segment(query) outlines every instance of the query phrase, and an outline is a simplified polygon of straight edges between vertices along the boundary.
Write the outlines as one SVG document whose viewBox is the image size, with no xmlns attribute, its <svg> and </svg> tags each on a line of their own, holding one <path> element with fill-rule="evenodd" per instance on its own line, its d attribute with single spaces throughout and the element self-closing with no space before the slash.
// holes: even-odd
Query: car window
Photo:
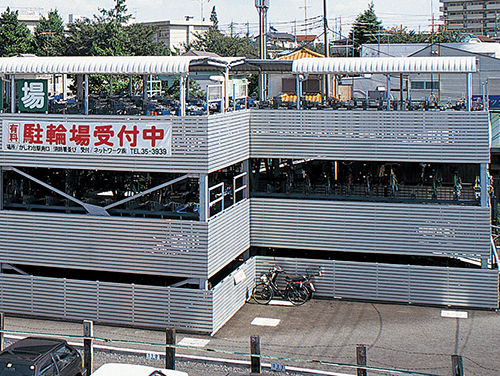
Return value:
<svg viewBox="0 0 500 376">
<path fill-rule="evenodd" d="M 78 356 L 78 354 L 66 346 L 63 346 L 55 351 L 53 355 L 56 362 L 58 368 L 61 374 L 64 369 L 72 364 L 77 360 Z"/>
<path fill-rule="evenodd" d="M 18 364 L 6 362 L 0 362 L 0 376 L 33 376 L 34 374 L 34 368 L 29 365 L 23 364 Z"/>
<path fill-rule="evenodd" d="M 55 376 L 58 374 L 57 369 L 55 364 L 52 360 L 47 364 L 42 366 L 40 370 L 40 376 Z"/>
</svg>

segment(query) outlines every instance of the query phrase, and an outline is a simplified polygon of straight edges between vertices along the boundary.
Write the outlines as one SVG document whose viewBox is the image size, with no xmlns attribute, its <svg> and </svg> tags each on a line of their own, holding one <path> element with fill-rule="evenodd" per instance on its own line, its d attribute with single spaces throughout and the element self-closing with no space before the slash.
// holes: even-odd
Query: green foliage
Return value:
<svg viewBox="0 0 500 376">
<path fill-rule="evenodd" d="M 9 7 L 5 12 L 0 15 L 0 56 L 5 57 L 14 56 L 18 54 L 33 53 L 34 51 L 34 43 L 33 38 L 29 30 L 25 24 L 18 21 L 18 12 L 11 12 Z"/>
<path fill-rule="evenodd" d="M 193 79 L 189 77 L 188 83 L 189 89 L 188 98 L 198 98 L 196 99 L 204 98 L 206 94 L 201 89 L 200 85 Z M 167 97 L 175 98 L 179 98 L 180 94 L 180 78 L 176 77 L 168 88 L 165 93 Z"/>
<path fill-rule="evenodd" d="M 125 0 L 115 0 L 115 7 L 109 10 L 103 9 L 99 9 L 100 14 L 91 19 L 86 18 L 82 20 L 78 20 L 68 25 L 68 36 L 66 40 L 66 54 L 73 56 L 123 56 L 170 55 L 168 48 L 163 43 L 154 41 L 154 37 L 156 30 L 154 27 L 138 24 L 127 25 L 126 23 L 130 17 L 126 12 Z"/>
<path fill-rule="evenodd" d="M 223 35 L 219 30 L 211 29 L 204 33 L 199 33 L 195 34 L 195 41 L 186 47 L 186 50 L 199 50 L 212 52 L 224 57 L 234 57 L 259 58 L 259 52 L 258 48 L 249 37 L 230 37 Z"/>
<path fill-rule="evenodd" d="M 399 43 L 452 43 L 456 42 L 458 43 L 463 42 L 465 35 L 463 32 L 458 30 L 452 31 L 447 31 L 431 33 L 418 33 L 413 30 L 409 30 L 405 27 L 400 27 L 398 28 L 394 28 L 386 31 L 385 35 L 381 36 L 381 42 L 394 44 Z"/>
<path fill-rule="evenodd" d="M 358 16 L 355 21 L 349 35 L 349 39 L 353 41 L 355 53 L 358 57 L 359 55 L 358 48 L 363 44 L 377 41 L 378 35 L 382 29 L 381 22 L 377 17 L 374 10 L 374 6 L 373 2 L 368 5 L 368 9 Z"/>
<path fill-rule="evenodd" d="M 62 19 L 56 10 L 51 10 L 46 18 L 42 16 L 38 24 L 35 29 L 34 35 L 36 50 L 36 54 L 39 56 L 59 56 L 64 54 L 64 28 Z"/>
<path fill-rule="evenodd" d="M 212 22 L 212 26 L 211 28 L 215 30 L 218 30 L 218 19 L 217 14 L 215 9 L 215 5 L 214 5 L 211 12 L 210 17 L 210 21 Z"/>
</svg>

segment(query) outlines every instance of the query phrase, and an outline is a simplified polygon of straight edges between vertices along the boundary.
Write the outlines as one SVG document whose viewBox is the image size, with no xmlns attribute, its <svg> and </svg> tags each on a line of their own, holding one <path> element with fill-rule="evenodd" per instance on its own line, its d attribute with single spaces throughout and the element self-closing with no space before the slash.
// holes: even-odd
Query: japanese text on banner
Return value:
<svg viewBox="0 0 500 376">
<path fill-rule="evenodd" d="M 2 150 L 7 151 L 76 154 L 126 155 L 135 156 L 140 155 L 163 156 L 171 156 L 171 148 L 172 126 L 170 122 L 136 123 L 99 123 L 83 122 L 79 123 L 69 122 L 41 122 L 19 121 L 21 122 L 3 120 Z"/>
</svg>

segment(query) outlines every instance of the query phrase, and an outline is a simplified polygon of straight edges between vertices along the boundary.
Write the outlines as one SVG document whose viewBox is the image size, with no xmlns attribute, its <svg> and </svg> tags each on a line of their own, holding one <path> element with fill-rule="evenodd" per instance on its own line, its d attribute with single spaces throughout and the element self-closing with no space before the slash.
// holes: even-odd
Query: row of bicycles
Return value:
<svg viewBox="0 0 500 376">
<path fill-rule="evenodd" d="M 311 275 L 308 270 L 305 275 L 293 276 L 288 276 L 280 265 L 276 265 L 272 268 L 262 274 L 252 292 L 252 299 L 259 304 L 267 304 L 275 297 L 279 297 L 288 301 L 297 306 L 302 305 L 312 298 L 313 295 L 316 290 L 312 280 L 314 276 L 322 275 L 320 270 L 316 273 Z M 278 275 L 284 273 L 284 288 L 279 288 L 277 281 Z"/>
</svg>

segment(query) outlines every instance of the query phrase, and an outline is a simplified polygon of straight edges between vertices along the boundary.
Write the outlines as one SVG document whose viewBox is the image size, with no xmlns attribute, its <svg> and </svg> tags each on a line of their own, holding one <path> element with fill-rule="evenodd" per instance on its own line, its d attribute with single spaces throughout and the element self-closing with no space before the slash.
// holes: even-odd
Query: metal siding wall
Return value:
<svg viewBox="0 0 500 376">
<path fill-rule="evenodd" d="M 223 114 L 211 115 L 208 122 L 209 168 L 210 172 L 223 168 L 248 159 L 249 157 L 249 132 L 250 110 L 240 110 L 242 111 L 231 112 Z"/>
<path fill-rule="evenodd" d="M 256 256 L 256 278 L 275 264 L 280 264 L 288 275 L 303 274 L 308 269 L 322 268 L 322 275 L 314 278 L 314 283 L 317 289 L 316 297 L 357 299 L 388 302 L 459 306 L 494 309 L 498 308 L 499 293 L 498 288 L 499 279 L 498 270 L 423 266 L 339 261 L 329 260 L 312 260 Z"/>
<path fill-rule="evenodd" d="M 207 278 L 208 224 L 203 222 L 175 220 L 159 220 L 117 217 L 106 217 L 82 215 L 72 215 L 7 211 L 0 211 L 0 222 L 2 226 L 0 233 L 0 261 L 9 263 L 119 272 L 164 275 L 192 278 Z"/>
<path fill-rule="evenodd" d="M 14 275 L 0 275 L 0 305 L 1 312 L 82 320 L 89 319 L 105 323 L 118 323 L 132 325 L 143 325 L 162 328 L 170 326 L 182 329 L 211 333 L 213 329 L 212 322 L 212 292 L 187 289 L 85 281 Z"/>
<path fill-rule="evenodd" d="M 148 117 L 98 116 L 61 115 L 1 114 L 0 120 L 14 120 L 28 119 L 59 122 L 66 121 L 83 122 L 87 121 L 98 122 L 114 121 L 119 122 L 140 122 L 153 123 L 157 121 L 172 121 L 172 157 L 164 157 L 143 156 L 137 157 L 89 155 L 64 155 L 36 153 L 15 153 L 0 150 L 0 165 L 37 167 L 137 171 L 152 172 L 205 173 L 229 166 L 248 158 L 249 152 L 249 110 L 218 115 L 181 117 L 174 116 Z M 2 130 L 0 125 L 0 140 L 2 136 Z"/>
<path fill-rule="evenodd" d="M 251 258 L 234 271 L 228 276 L 221 281 L 218 285 L 213 288 L 213 313 L 214 311 L 213 322 L 214 332 L 220 329 L 244 304 L 250 297 L 252 289 L 254 285 L 255 267 L 255 258 Z M 246 278 L 235 286 L 234 278 L 235 274 L 241 271 L 245 273 Z"/>
<path fill-rule="evenodd" d="M 487 259 L 490 255 L 490 208 L 450 205 L 402 204 L 337 201 L 299 200 L 250 198 L 250 237 L 252 246 L 352 252 L 440 256 L 463 256 Z"/>
<path fill-rule="evenodd" d="M 458 163 L 489 163 L 489 129 L 488 116 L 486 112 L 445 111 L 441 112 L 407 111 L 327 111 L 265 110 L 252 110 L 250 120 L 251 131 L 250 138 L 250 157 L 305 159 L 310 158 L 332 160 L 439 162 Z"/>
<path fill-rule="evenodd" d="M 208 233 L 209 231 L 208 256 L 208 276 L 211 277 L 233 260 L 239 255 L 250 247 L 249 211 L 250 205 L 249 200 L 247 199 L 240 202 L 214 217 L 209 220 Z"/>
</svg>

